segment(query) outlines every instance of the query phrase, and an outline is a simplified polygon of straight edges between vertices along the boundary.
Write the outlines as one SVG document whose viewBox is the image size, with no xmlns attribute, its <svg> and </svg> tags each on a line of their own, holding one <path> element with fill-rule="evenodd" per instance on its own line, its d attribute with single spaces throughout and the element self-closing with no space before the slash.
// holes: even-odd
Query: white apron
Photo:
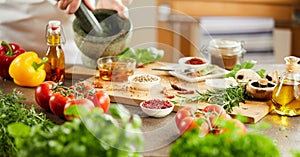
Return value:
<svg viewBox="0 0 300 157">
<path fill-rule="evenodd" d="M 9 42 L 13 42 L 18 44 L 26 50 L 29 51 L 34 51 L 38 53 L 40 57 L 44 56 L 47 48 L 45 36 L 46 26 L 49 20 L 61 20 L 66 40 L 66 43 L 62 47 L 65 53 L 65 57 L 66 63 L 81 63 L 80 56 L 80 52 L 76 45 L 73 39 L 72 23 L 74 16 L 65 13 L 55 6 L 57 0 L 0 0 L 0 41 L 5 40 Z"/>
</svg>

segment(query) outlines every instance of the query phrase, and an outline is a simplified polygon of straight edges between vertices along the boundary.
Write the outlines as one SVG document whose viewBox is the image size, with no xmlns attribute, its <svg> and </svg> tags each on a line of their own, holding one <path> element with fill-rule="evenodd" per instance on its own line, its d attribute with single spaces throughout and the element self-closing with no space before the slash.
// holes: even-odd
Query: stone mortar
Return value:
<svg viewBox="0 0 300 157">
<path fill-rule="evenodd" d="M 84 65 L 91 68 L 97 68 L 96 60 L 101 57 L 106 56 L 114 56 L 119 54 L 128 46 L 132 33 L 132 25 L 129 19 L 124 19 L 118 16 L 117 12 L 112 10 L 102 9 L 96 9 L 93 13 L 103 28 L 103 33 L 99 36 L 95 36 L 90 32 L 86 32 L 81 28 L 81 24 L 79 20 L 75 18 L 73 22 L 74 40 L 77 46 L 82 53 L 82 61 Z"/>
</svg>

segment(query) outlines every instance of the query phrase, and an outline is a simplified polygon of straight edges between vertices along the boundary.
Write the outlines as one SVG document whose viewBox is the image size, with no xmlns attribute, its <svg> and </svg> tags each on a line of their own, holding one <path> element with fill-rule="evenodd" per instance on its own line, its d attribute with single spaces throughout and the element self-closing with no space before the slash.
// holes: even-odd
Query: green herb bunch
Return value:
<svg viewBox="0 0 300 157">
<path fill-rule="evenodd" d="M 46 118 L 45 114 L 41 113 L 36 113 L 33 106 L 29 109 L 27 109 L 25 104 L 21 101 L 25 100 L 25 99 L 20 91 L 14 90 L 12 92 L 7 94 L 3 94 L 1 90 L 0 93 L 0 140 L 0 156 L 15 156 L 17 151 L 17 149 L 15 143 L 14 138 L 8 134 L 8 125 L 15 122 L 21 122 L 29 126 L 39 125 L 42 130 L 47 130 L 53 126 L 54 125 L 50 120 L 46 119 Z"/>
<path fill-rule="evenodd" d="M 71 122 L 67 122 L 62 125 L 57 125 L 51 128 L 49 132 L 45 131 L 39 126 L 30 127 L 22 123 L 14 123 L 9 126 L 10 130 L 20 130 L 18 131 L 12 131 L 8 132 L 17 140 L 17 147 L 19 151 L 18 155 L 22 157 L 37 156 L 45 156 L 46 153 L 48 157 L 63 157 L 67 156 L 78 157 L 96 157 L 103 156 L 108 157 L 141 156 L 140 152 L 142 152 L 143 146 L 143 139 L 140 128 L 142 122 L 139 116 L 135 115 L 130 115 L 128 110 L 121 105 L 115 104 L 110 107 L 110 114 L 104 114 L 101 109 L 96 108 L 91 112 L 85 110 L 79 106 L 74 106 L 69 109 L 71 110 L 78 109 L 80 115 L 80 119 L 75 119 Z"/>
<path fill-rule="evenodd" d="M 202 135 L 200 129 L 195 129 L 188 132 L 178 139 L 175 143 L 171 145 L 170 156 L 173 157 L 181 156 L 182 157 L 236 157 L 240 156 L 247 157 L 259 156 L 262 157 L 279 157 L 280 155 L 279 151 L 273 140 L 261 134 L 255 133 L 248 133 L 244 135 L 237 134 L 236 132 L 238 128 L 228 123 L 224 125 L 228 131 L 219 135 L 209 134 L 204 137 Z"/>
<path fill-rule="evenodd" d="M 226 112 L 231 113 L 233 109 L 233 107 L 240 106 L 238 105 L 242 102 L 244 103 L 247 98 L 251 98 L 251 96 L 250 95 L 246 93 L 246 89 L 245 85 L 241 85 L 237 86 L 232 86 L 228 88 L 224 89 L 221 89 L 207 90 L 207 92 L 199 92 L 198 90 L 196 91 L 198 95 L 196 96 L 191 97 L 179 96 L 181 99 L 176 101 L 177 103 L 180 102 L 207 102 L 211 104 L 217 104 L 223 107 L 226 111 Z"/>
</svg>

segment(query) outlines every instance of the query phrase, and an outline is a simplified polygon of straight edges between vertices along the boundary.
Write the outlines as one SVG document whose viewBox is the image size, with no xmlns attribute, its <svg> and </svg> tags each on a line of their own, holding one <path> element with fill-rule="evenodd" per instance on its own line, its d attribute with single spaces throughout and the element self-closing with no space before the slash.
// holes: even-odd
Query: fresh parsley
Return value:
<svg viewBox="0 0 300 157">
<path fill-rule="evenodd" d="M 0 156 L 6 157 L 7 156 L 16 156 L 17 150 L 14 138 L 8 134 L 8 125 L 12 123 L 19 122 L 23 123 L 29 126 L 39 125 L 40 126 L 42 130 L 47 130 L 54 125 L 51 121 L 46 118 L 45 114 L 42 113 L 38 113 L 35 111 L 33 105 L 30 109 L 25 108 L 27 107 L 23 102 L 25 99 L 20 91 L 14 90 L 10 93 L 4 94 L 1 90 L 0 93 L 0 140 Z"/>
<path fill-rule="evenodd" d="M 281 157 L 278 149 L 274 142 L 269 138 L 263 135 L 256 133 L 248 133 L 245 135 L 241 135 L 237 134 L 234 130 L 238 128 L 233 126 L 229 126 L 230 131 L 228 133 L 224 133 L 219 135 L 210 134 L 204 137 L 201 136 L 199 129 L 195 129 L 188 132 L 178 139 L 175 143 L 171 145 L 170 157 L 175 157 L 179 156 L 186 157 L 194 156 L 201 157 L 235 157 L 239 156 L 248 157 L 258 156 L 271 157 Z"/>
<path fill-rule="evenodd" d="M 66 122 L 61 125 L 56 125 L 48 131 L 44 131 L 41 127 L 36 125 L 31 127 L 22 123 L 13 123 L 8 126 L 10 135 L 14 137 L 18 142 L 16 146 L 19 152 L 19 155 L 25 157 L 37 156 L 58 157 L 63 157 L 67 156 L 76 157 L 87 157 L 85 156 L 94 157 L 102 156 L 109 157 L 119 157 L 128 156 L 137 157 L 142 156 L 141 153 L 144 145 L 143 136 L 140 129 L 142 121 L 138 115 L 131 115 L 129 111 L 124 106 L 117 104 L 112 104 L 109 110 L 110 114 L 104 114 L 101 109 L 97 108 L 93 109 L 92 112 L 85 110 L 79 106 L 73 106 L 69 109 L 77 108 L 80 115 L 80 119 L 75 119 L 71 122 Z M 23 133 L 21 134 L 11 130 L 18 130 Z"/>
</svg>

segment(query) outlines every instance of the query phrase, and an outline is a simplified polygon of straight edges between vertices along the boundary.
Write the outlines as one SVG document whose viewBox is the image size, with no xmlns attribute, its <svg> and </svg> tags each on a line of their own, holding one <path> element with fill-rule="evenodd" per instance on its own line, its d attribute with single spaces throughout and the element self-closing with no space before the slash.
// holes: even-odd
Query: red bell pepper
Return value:
<svg viewBox="0 0 300 157">
<path fill-rule="evenodd" d="M 8 43 L 4 41 L 1 42 L 0 51 L 0 77 L 7 79 L 11 79 L 11 75 L 10 77 L 8 70 L 11 63 L 17 56 L 25 52 L 27 52 L 17 44 L 13 43 Z"/>
</svg>

